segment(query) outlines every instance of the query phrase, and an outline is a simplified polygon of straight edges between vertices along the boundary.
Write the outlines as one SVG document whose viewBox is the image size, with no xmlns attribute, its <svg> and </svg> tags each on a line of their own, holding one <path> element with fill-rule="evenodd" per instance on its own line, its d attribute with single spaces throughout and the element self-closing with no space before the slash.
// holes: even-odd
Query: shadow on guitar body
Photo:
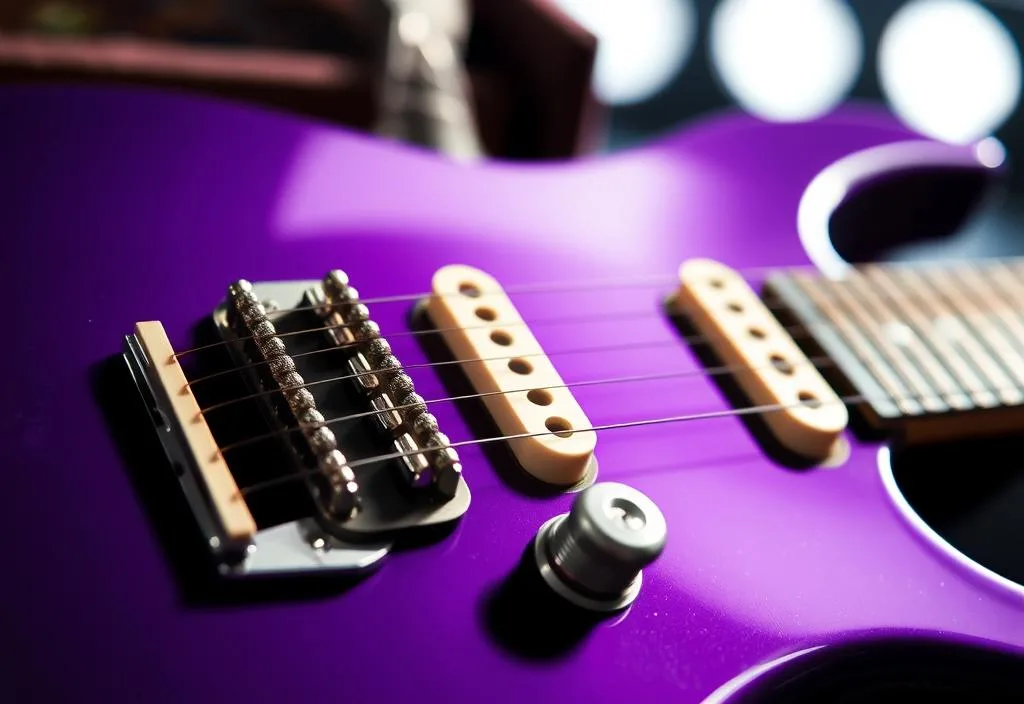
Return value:
<svg viewBox="0 0 1024 704">
<path fill-rule="evenodd" d="M 736 416 L 761 448 L 767 458 L 781 467 L 795 471 L 804 471 L 817 467 L 820 463 L 797 454 L 786 448 L 775 437 L 762 415 L 754 413 Z M 707 376 L 734 409 L 750 408 L 756 405 L 753 401 L 743 390 L 731 374 L 719 373 Z M 682 337 L 693 340 L 701 336 L 699 331 L 686 316 L 665 306 L 664 313 Z M 705 369 L 718 369 L 728 365 L 705 343 L 695 342 L 690 344 L 690 348 Z"/>
<path fill-rule="evenodd" d="M 540 575 L 533 556 L 533 542 L 526 547 L 513 571 L 503 580 L 486 593 L 479 606 L 479 617 L 486 631 L 502 649 L 523 660 L 542 661 L 554 661 L 568 656 L 605 617 L 573 606 L 552 591 Z"/>
<path fill-rule="evenodd" d="M 93 365 L 90 375 L 95 401 L 103 414 L 124 465 L 127 475 L 150 518 L 150 525 L 171 567 L 183 601 L 193 607 L 234 605 L 275 600 L 317 599 L 337 596 L 358 583 L 358 578 L 319 575 L 307 577 L 225 579 L 218 574 L 190 509 L 150 422 L 149 415 L 121 355 L 114 355 Z"/>
</svg>

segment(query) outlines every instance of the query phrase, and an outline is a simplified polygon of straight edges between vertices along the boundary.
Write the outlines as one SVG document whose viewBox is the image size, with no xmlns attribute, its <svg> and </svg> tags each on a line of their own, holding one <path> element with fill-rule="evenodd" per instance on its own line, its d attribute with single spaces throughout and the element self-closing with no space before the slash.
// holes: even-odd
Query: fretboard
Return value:
<svg viewBox="0 0 1024 704">
<path fill-rule="evenodd" d="M 851 391 L 862 396 L 876 419 L 884 421 L 933 417 L 984 410 L 1017 408 L 1024 404 L 1024 259 L 932 265 L 908 264 L 858 266 L 841 280 L 831 280 L 809 272 L 789 271 L 769 276 L 765 293 L 802 329 L 813 345 L 830 357 Z"/>
</svg>

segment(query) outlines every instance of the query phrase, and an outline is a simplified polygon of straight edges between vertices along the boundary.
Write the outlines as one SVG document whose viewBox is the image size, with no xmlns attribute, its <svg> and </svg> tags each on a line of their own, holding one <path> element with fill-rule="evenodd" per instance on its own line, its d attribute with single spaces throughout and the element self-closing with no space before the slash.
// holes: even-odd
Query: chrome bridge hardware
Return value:
<svg viewBox="0 0 1024 704">
<path fill-rule="evenodd" d="M 444 2 L 429 0 L 375 0 L 367 5 L 376 9 L 386 25 L 383 78 L 378 87 L 380 113 L 375 131 L 382 136 L 410 142 L 436 150 L 452 158 L 473 161 L 482 155 L 482 149 L 474 122 L 473 113 L 467 90 L 468 83 L 462 56 L 469 33 L 470 7 L 468 0 L 451 0 Z"/>
<path fill-rule="evenodd" d="M 213 324 L 222 341 L 175 354 L 160 322 L 140 323 L 126 339 L 124 357 L 219 570 L 229 576 L 314 572 L 360 573 L 379 563 L 394 542 L 410 531 L 453 521 L 465 514 L 471 499 L 459 458 L 368 311 L 343 273 L 334 271 L 321 281 L 259 283 L 237 280 L 213 314 Z M 203 354 L 212 352 L 228 368 L 204 369 Z M 384 455 L 380 462 L 353 462 Z M 396 449 L 408 455 L 394 459 Z"/>
<path fill-rule="evenodd" d="M 454 498 L 460 484 L 462 468 L 457 452 L 452 448 L 430 451 L 448 445 L 448 439 L 438 429 L 436 419 L 430 414 L 422 397 L 417 394 L 412 378 L 402 371 L 402 366 L 376 324 L 371 319 L 367 306 L 360 302 L 359 294 L 344 272 L 335 269 L 326 275 L 319 290 L 314 288 L 310 295 L 316 300 L 318 314 L 327 325 L 329 338 L 341 348 L 351 350 L 347 368 L 358 391 L 367 397 L 376 425 L 391 441 L 395 451 L 405 453 L 423 452 L 400 458 L 401 471 L 408 486 L 418 490 L 431 490 L 445 501 Z"/>
<path fill-rule="evenodd" d="M 249 282 L 242 280 L 231 285 L 228 292 L 231 316 L 237 328 L 244 332 L 243 337 L 250 336 L 266 364 L 272 379 L 282 391 L 288 406 L 313 454 L 315 462 L 322 475 L 321 492 L 322 502 L 332 515 L 342 520 L 350 519 L 358 509 L 358 483 L 344 455 L 338 450 L 336 438 L 332 430 L 327 426 L 312 394 L 304 387 L 305 381 L 297 371 L 294 359 L 287 353 L 286 346 L 269 317 L 265 307 L 256 296 Z"/>
<path fill-rule="evenodd" d="M 227 300 L 215 311 L 214 321 L 254 392 L 279 389 L 281 394 L 263 394 L 265 415 L 291 449 L 325 527 L 341 540 L 358 539 L 455 520 L 468 508 L 470 496 L 459 458 L 414 386 L 346 274 L 335 269 L 319 281 L 272 283 L 237 282 L 229 288 Z M 352 468 L 351 459 L 396 453 L 411 453 L 405 457 Z M 279 310 L 268 310 L 261 301 L 277 301 Z M 294 333 L 322 329 L 321 335 Z"/>
<path fill-rule="evenodd" d="M 385 541 L 352 545 L 326 533 L 311 518 L 294 518 L 272 525 L 259 526 L 230 469 L 230 464 L 218 446 L 160 322 L 138 323 L 134 333 L 126 336 L 124 358 L 151 418 L 164 451 L 175 471 L 218 571 L 229 578 L 269 575 L 295 575 L 305 573 L 359 573 L 374 567 L 389 553 L 390 544 Z"/>
</svg>

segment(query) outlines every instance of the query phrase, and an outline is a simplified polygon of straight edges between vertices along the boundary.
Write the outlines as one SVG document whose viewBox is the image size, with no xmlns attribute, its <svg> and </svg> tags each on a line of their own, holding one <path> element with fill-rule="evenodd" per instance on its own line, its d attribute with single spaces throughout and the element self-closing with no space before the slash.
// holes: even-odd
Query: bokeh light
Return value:
<svg viewBox="0 0 1024 704">
<path fill-rule="evenodd" d="M 696 37 L 696 14 L 691 0 L 555 0 L 556 4 L 599 39 L 599 44 L 594 71 L 594 91 L 601 100 L 611 105 L 633 104 L 649 99 L 667 85 L 681 69 L 692 52 Z"/>
<path fill-rule="evenodd" d="M 882 88 L 894 112 L 911 127 L 931 137 L 954 143 L 967 143 L 989 135 L 1007 119 L 1019 102 L 1021 87 L 1020 52 L 1011 35 L 998 19 L 980 5 L 966 0 L 913 0 L 898 11 L 884 31 L 879 48 L 879 77 Z"/>
<path fill-rule="evenodd" d="M 861 68 L 863 57 L 863 42 L 859 24 L 851 8 L 840 0 L 724 0 L 715 10 L 711 21 L 710 54 L 714 70 L 725 88 L 744 109 L 764 119 L 775 121 L 796 121 L 814 118 L 834 109 L 850 90 Z"/>
</svg>

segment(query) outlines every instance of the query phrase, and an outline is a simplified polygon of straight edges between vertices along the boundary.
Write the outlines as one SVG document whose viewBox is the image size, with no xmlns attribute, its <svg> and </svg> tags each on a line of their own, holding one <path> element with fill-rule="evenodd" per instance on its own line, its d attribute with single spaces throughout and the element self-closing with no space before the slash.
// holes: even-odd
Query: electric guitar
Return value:
<svg viewBox="0 0 1024 704">
<path fill-rule="evenodd" d="M 959 692 L 992 699 L 1024 691 L 1024 611 L 1019 500 L 1024 264 L 1015 260 L 850 266 L 861 236 L 921 237 L 959 223 L 1003 167 L 993 143 L 960 148 L 922 140 L 877 109 L 851 106 L 807 125 L 765 124 L 743 115 L 721 115 L 631 152 L 558 164 L 461 163 L 412 147 L 239 106 L 144 90 L 9 86 L 0 92 L 7 342 L 0 347 L 7 401 L 0 415 L 6 483 L 0 509 L 11 546 L 4 564 L 5 687 L 9 701 L 656 701 L 823 700 L 860 693 Z"/>
</svg>

